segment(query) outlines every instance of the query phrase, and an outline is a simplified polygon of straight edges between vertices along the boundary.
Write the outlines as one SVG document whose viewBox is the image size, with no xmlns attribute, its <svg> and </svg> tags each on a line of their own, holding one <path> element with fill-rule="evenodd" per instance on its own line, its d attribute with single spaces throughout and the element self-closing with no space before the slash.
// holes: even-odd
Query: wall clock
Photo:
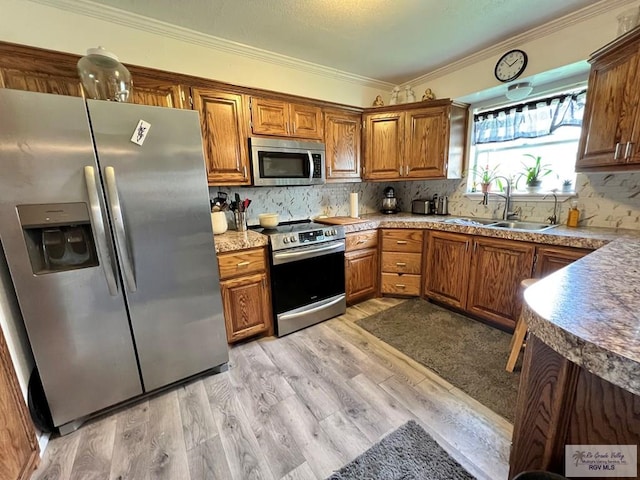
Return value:
<svg viewBox="0 0 640 480">
<path fill-rule="evenodd" d="M 500 58 L 496 64 L 494 71 L 494 74 L 497 79 L 502 82 L 509 82 L 519 77 L 526 68 L 528 59 L 527 55 L 523 50 L 515 49 L 507 52 Z"/>
</svg>

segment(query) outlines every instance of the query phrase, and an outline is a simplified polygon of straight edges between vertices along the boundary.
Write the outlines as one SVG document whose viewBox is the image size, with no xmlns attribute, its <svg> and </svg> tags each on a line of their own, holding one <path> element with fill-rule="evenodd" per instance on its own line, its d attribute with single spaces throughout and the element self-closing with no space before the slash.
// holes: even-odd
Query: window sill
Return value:
<svg viewBox="0 0 640 480">
<path fill-rule="evenodd" d="M 523 192 L 512 192 L 511 197 L 512 201 L 554 202 L 554 192 L 548 191 L 544 192 L 535 193 Z M 563 202 L 569 199 L 577 196 L 576 192 L 555 192 L 558 202 Z M 471 199 L 480 199 L 484 196 L 482 192 L 466 192 L 464 196 Z M 504 195 L 504 192 L 489 192 L 489 198 L 499 198 L 498 195 Z"/>
</svg>

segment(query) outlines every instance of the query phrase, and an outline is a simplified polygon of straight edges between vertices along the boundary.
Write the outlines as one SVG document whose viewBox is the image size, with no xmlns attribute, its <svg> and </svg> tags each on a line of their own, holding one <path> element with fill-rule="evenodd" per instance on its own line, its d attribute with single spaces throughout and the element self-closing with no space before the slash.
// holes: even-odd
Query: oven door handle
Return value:
<svg viewBox="0 0 640 480">
<path fill-rule="evenodd" d="M 292 261 L 301 260 L 318 256 L 323 253 L 334 251 L 344 251 L 345 247 L 345 243 L 341 241 L 327 246 L 323 246 L 318 248 L 306 249 L 300 251 L 288 252 L 277 252 L 273 254 L 273 261 L 274 265 L 291 262 Z"/>
<path fill-rule="evenodd" d="M 321 303 L 314 307 L 300 312 L 290 314 L 278 315 L 278 321 L 289 320 L 303 316 L 305 316 L 332 306 L 342 301 L 345 299 L 345 295 L 340 295 L 338 298 L 330 299 Z"/>
</svg>

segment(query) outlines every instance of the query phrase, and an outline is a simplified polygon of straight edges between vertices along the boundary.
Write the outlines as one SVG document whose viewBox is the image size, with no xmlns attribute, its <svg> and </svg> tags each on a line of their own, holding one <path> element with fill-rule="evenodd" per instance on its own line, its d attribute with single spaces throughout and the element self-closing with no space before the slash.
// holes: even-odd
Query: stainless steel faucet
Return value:
<svg viewBox="0 0 640 480">
<path fill-rule="evenodd" d="M 558 200 L 557 196 L 555 192 L 551 192 L 551 196 L 552 194 L 554 198 L 554 205 L 553 214 L 546 219 L 550 221 L 550 224 L 554 225 L 558 223 L 557 220 L 557 210 Z M 543 197 L 543 200 L 547 198 L 548 194 Z"/>
<path fill-rule="evenodd" d="M 512 186 L 511 185 L 511 180 L 506 177 L 502 176 L 496 176 L 495 179 L 504 179 L 506 183 L 504 194 L 489 192 L 484 193 L 483 202 L 482 200 L 481 204 L 486 205 L 488 204 L 488 196 L 491 194 L 501 197 L 505 199 L 505 204 L 503 214 L 503 220 L 508 220 L 517 219 L 518 213 L 511 211 L 511 204 L 512 200 L 511 193 Z"/>
</svg>

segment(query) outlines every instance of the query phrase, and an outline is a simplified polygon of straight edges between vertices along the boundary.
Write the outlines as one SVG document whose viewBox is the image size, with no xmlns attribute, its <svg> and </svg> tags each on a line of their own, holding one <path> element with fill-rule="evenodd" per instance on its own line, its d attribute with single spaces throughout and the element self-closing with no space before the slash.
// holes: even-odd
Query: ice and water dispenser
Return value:
<svg viewBox="0 0 640 480">
<path fill-rule="evenodd" d="M 37 275 L 60 272 L 84 268 L 94 267 L 99 264 L 87 206 L 84 202 L 83 203 L 19 205 L 17 209 L 24 236 L 33 273 Z"/>
</svg>

